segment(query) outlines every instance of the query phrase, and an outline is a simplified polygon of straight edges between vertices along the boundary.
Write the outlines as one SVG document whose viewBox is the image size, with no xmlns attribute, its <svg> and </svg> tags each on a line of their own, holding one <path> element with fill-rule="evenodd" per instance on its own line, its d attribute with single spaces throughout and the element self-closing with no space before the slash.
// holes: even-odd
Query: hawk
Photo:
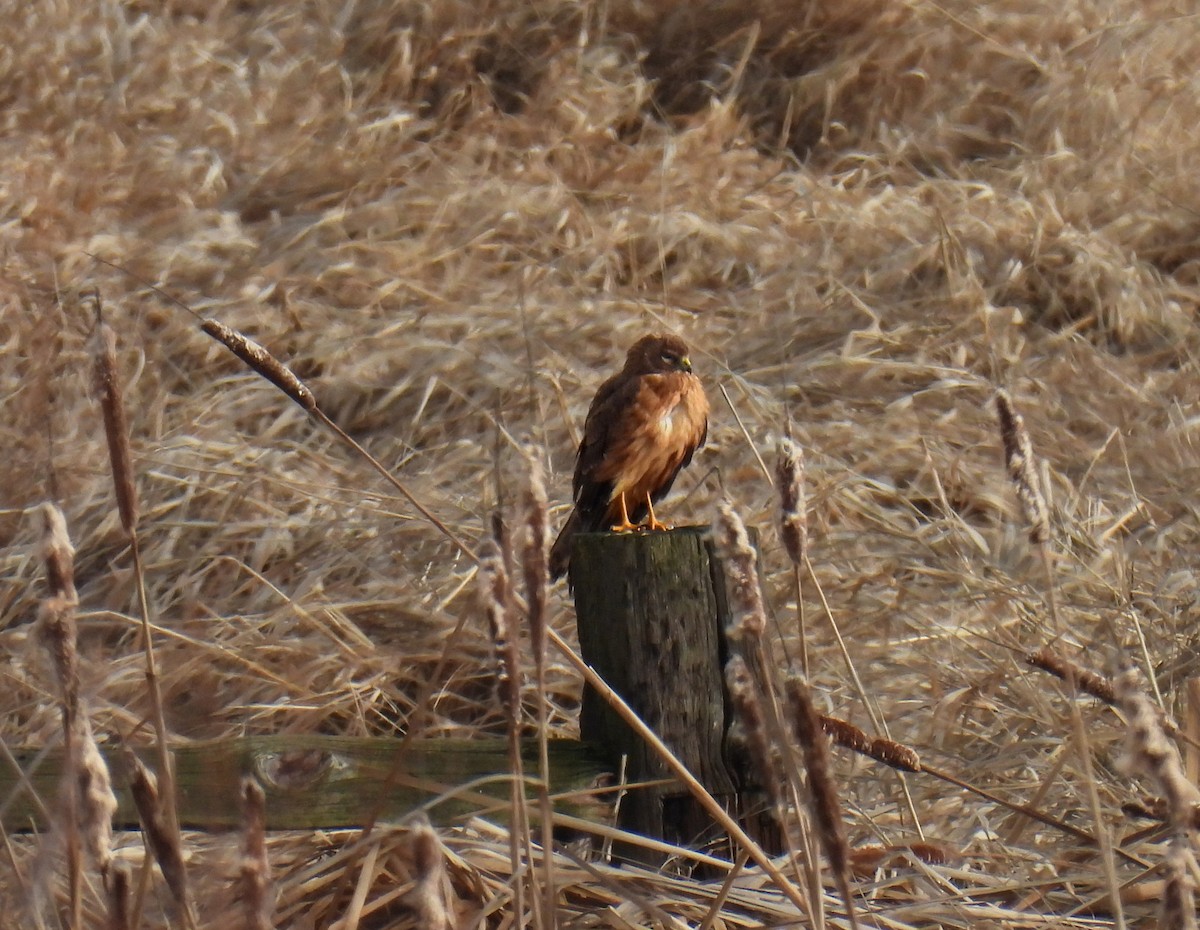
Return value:
<svg viewBox="0 0 1200 930">
<path fill-rule="evenodd" d="M 550 570 L 555 580 L 567 572 L 575 532 L 630 531 L 637 529 L 663 530 L 668 528 L 656 519 L 652 504 L 667 494 L 680 470 L 687 465 L 706 439 L 709 405 L 700 380 L 693 374 L 686 344 L 673 334 L 647 334 L 629 349 L 623 369 L 602 383 L 589 408 L 576 461 L 573 482 L 574 509 L 551 549 Z"/>
</svg>

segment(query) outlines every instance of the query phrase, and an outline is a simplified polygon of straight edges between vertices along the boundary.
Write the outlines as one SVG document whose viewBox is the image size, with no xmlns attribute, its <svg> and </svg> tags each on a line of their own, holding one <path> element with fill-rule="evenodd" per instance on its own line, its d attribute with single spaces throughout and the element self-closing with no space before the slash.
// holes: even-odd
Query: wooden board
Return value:
<svg viewBox="0 0 1200 930">
<path fill-rule="evenodd" d="M 305 829 L 362 826 L 376 811 L 382 821 L 395 821 L 440 798 L 426 810 L 432 822 L 442 823 L 483 811 L 499 821 L 505 819 L 509 791 L 507 746 L 504 740 L 413 739 L 405 748 L 401 738 L 358 738 L 316 735 L 279 735 L 237 738 L 185 744 L 175 748 L 179 817 L 183 827 L 213 830 L 233 828 L 239 825 L 239 786 L 243 775 L 253 774 L 265 788 L 268 829 Z M 550 744 L 553 793 L 586 788 L 607 769 L 581 742 L 557 739 Z M 7 832 L 45 825 L 41 810 L 8 760 L 0 758 L 0 820 Z M 42 753 L 31 748 L 13 751 L 18 764 L 44 807 L 54 808 L 62 764 L 61 750 Z M 136 815 L 124 784 L 120 752 L 105 749 L 120 801 L 117 822 L 120 827 L 137 827 Z M 531 742 L 523 747 L 526 772 L 536 772 L 536 744 Z M 584 803 L 559 803 L 555 809 L 578 813 Z M 155 765 L 152 751 L 138 751 L 146 765 Z"/>
</svg>

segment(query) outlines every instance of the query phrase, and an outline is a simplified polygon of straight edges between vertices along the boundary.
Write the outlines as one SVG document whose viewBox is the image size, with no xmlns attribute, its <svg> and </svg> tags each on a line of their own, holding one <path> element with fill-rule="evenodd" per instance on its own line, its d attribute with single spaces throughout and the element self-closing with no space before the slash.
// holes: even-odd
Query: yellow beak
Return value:
<svg viewBox="0 0 1200 930">
<path fill-rule="evenodd" d="M 684 372 L 692 372 L 692 365 L 689 357 L 685 356 L 679 360 L 679 366 Z"/>
</svg>

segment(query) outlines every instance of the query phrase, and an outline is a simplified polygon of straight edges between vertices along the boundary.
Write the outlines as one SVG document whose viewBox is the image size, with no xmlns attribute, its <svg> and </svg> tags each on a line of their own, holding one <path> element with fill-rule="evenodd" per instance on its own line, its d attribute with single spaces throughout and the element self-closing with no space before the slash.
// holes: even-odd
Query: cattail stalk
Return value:
<svg viewBox="0 0 1200 930">
<path fill-rule="evenodd" d="M 65 750 L 63 779 L 71 908 L 77 926 L 82 910 L 82 851 L 103 876 L 107 877 L 112 859 L 112 819 L 118 807 L 108 768 L 95 739 L 85 704 L 81 697 L 76 615 L 78 600 L 74 577 L 73 550 L 62 511 L 48 502 L 41 509 L 43 531 L 41 545 L 50 595 L 39 605 L 38 634 L 51 659 L 59 687 Z"/>
<path fill-rule="evenodd" d="M 786 806 L 785 795 L 781 788 L 785 781 L 776 757 L 771 748 L 760 693 L 742 656 L 734 654 L 725 666 L 725 679 L 737 726 L 738 742 L 745 746 L 751 763 L 758 774 L 758 782 L 769 798 L 777 820 L 783 825 Z"/>
<path fill-rule="evenodd" d="M 1117 704 L 1127 721 L 1127 739 L 1124 765 L 1128 772 L 1148 775 L 1155 781 L 1166 803 L 1169 823 L 1179 832 L 1190 829 L 1196 807 L 1200 802 L 1200 790 L 1188 779 L 1178 752 L 1164 732 L 1161 712 L 1140 687 L 1140 675 L 1134 667 L 1128 667 L 1119 674 L 1113 684 Z"/>
<path fill-rule="evenodd" d="M 517 925 L 524 925 L 524 875 L 523 854 L 529 850 L 529 822 L 524 793 L 524 765 L 521 753 L 521 726 L 522 720 L 521 677 L 518 632 L 513 616 L 513 598 L 506 566 L 508 561 L 496 541 L 488 539 L 481 548 L 479 555 L 479 590 L 481 604 L 491 632 L 495 656 L 498 694 L 507 722 L 509 763 L 512 779 L 511 787 L 512 825 L 510 832 L 510 856 L 513 879 L 514 909 Z M 540 924 L 541 907 L 534 911 Z"/>
<path fill-rule="evenodd" d="M 718 512 L 713 528 L 717 554 L 724 565 L 726 578 L 729 584 L 729 600 L 732 617 L 728 634 L 735 642 L 761 642 L 766 625 L 766 613 L 758 580 L 756 555 L 743 522 L 728 499 L 723 499 L 718 506 Z"/>
<path fill-rule="evenodd" d="M 1189 837 L 1200 801 L 1200 791 L 1187 777 L 1178 750 L 1168 739 L 1161 725 L 1162 714 L 1141 687 L 1139 673 L 1132 666 L 1125 669 L 1115 678 L 1114 689 L 1117 702 L 1127 722 L 1125 754 L 1122 759 L 1123 768 L 1130 774 L 1143 774 L 1153 779 L 1164 800 L 1172 835 L 1164 863 L 1167 875 L 1165 883 L 1159 926 L 1168 930 L 1194 930 L 1197 925 L 1193 892 L 1193 875 L 1197 868 Z"/>
<path fill-rule="evenodd" d="M 1037 547 L 1046 579 L 1047 601 L 1055 636 L 1061 636 L 1064 630 L 1058 608 L 1054 569 L 1051 557 L 1049 512 L 1030 438 L 1022 417 L 1017 411 L 1006 391 L 1000 389 L 995 394 L 994 401 L 1008 472 L 1027 520 L 1030 542 Z M 1070 682 L 1069 707 L 1082 778 L 1094 824 L 1106 881 L 1114 912 L 1114 922 L 1118 930 L 1123 930 L 1125 923 L 1120 901 L 1113 843 L 1104 821 L 1099 795 L 1094 777 L 1088 734 L 1076 696 L 1076 684 L 1072 676 Z"/>
<path fill-rule="evenodd" d="M 64 516 L 59 508 L 51 503 L 45 503 L 39 509 L 42 523 L 41 552 L 46 571 L 49 595 L 71 603 L 79 603 L 74 580 L 74 548 L 70 540 Z"/>
<path fill-rule="evenodd" d="M 107 763 L 98 746 L 86 711 L 78 717 L 75 743 L 77 764 L 78 820 L 84 850 L 103 878 L 108 876 L 112 860 L 113 819 L 118 809 L 118 801 L 112 787 L 111 776 Z"/>
<path fill-rule="evenodd" d="M 1165 879 L 1158 927 L 1162 930 L 1196 930 L 1197 926 L 1194 891 L 1196 882 L 1193 877 L 1197 864 L 1186 835 L 1176 834 L 1171 838 L 1164 860 Z"/>
<path fill-rule="evenodd" d="M 729 500 L 720 501 L 713 529 L 715 548 L 726 578 L 731 619 L 726 634 L 742 653 L 742 662 L 734 667 L 735 676 L 744 671 L 752 689 L 745 693 L 744 713 L 753 714 L 761 726 L 763 739 L 778 747 L 783 756 L 784 784 L 800 814 L 799 761 L 787 736 L 777 687 L 772 671 L 777 666 L 770 654 L 765 632 L 767 621 L 757 566 L 757 557 L 744 524 Z M 804 818 L 799 816 L 798 823 L 802 856 L 790 856 L 798 869 L 797 882 L 808 886 L 813 903 L 812 917 L 817 928 L 825 926 L 819 869 Z M 773 776 L 779 769 L 761 757 L 758 761 L 767 790 L 783 793 Z M 784 822 L 780 822 L 789 850 L 795 853 L 797 847 Z M 750 746 L 752 754 L 763 755 Z"/>
<path fill-rule="evenodd" d="M 526 479 L 521 498 L 524 521 L 521 557 L 531 643 L 535 662 L 539 764 L 538 797 L 541 821 L 541 842 L 543 853 L 542 899 L 540 903 L 543 928 L 556 927 L 553 845 L 553 812 L 550 799 L 549 724 L 549 700 L 546 688 L 546 656 L 547 594 L 549 583 L 548 550 L 549 545 L 548 504 L 540 458 L 535 449 L 527 448 L 523 451 Z"/>
<path fill-rule="evenodd" d="M 1116 704 L 1116 696 L 1112 682 L 1103 676 L 1068 659 L 1048 647 L 1043 647 L 1025 656 L 1025 660 L 1029 665 L 1049 673 L 1069 684 L 1079 691 L 1090 695 L 1107 704 L 1112 705 Z"/>
<path fill-rule="evenodd" d="M 116 863 L 110 871 L 107 892 L 107 910 L 105 930 L 133 930 L 132 914 L 130 906 L 131 898 L 131 878 L 128 866 L 123 863 Z"/>
<path fill-rule="evenodd" d="M 217 320 L 205 319 L 200 326 L 203 332 L 222 344 L 254 371 L 277 388 L 304 410 L 311 413 L 317 409 L 317 402 L 311 390 L 286 366 L 277 360 L 261 345 Z"/>
<path fill-rule="evenodd" d="M 74 734 L 76 720 L 79 714 L 80 687 L 76 633 L 76 601 L 54 596 L 41 601 L 38 611 L 38 637 L 50 655 L 61 697 L 61 712 L 65 739 L 69 742 Z"/>
<path fill-rule="evenodd" d="M 857 753 L 864 755 L 900 771 L 916 773 L 923 771 L 923 767 L 917 752 L 909 747 L 888 738 L 871 738 L 860 728 L 840 719 L 822 715 L 821 723 L 825 732 L 834 742 Z"/>
<path fill-rule="evenodd" d="M 99 296 L 94 294 L 95 328 L 92 339 L 93 373 L 93 390 L 102 410 L 120 520 L 129 540 L 138 597 L 146 680 L 156 741 L 159 782 L 156 787 L 161 825 L 170 835 L 171 845 L 181 849 L 181 836 L 175 800 L 174 766 L 168 743 L 168 734 L 151 629 L 149 603 L 137 529 L 139 512 L 129 435 L 129 426 L 116 359 L 116 334 L 104 318 Z M 191 922 L 191 912 L 187 896 L 186 872 L 180 854 L 173 892 L 180 905 L 185 921 Z"/>
<path fill-rule="evenodd" d="M 1030 437 L 1021 416 L 1017 411 L 1006 391 L 1000 389 L 995 393 L 994 401 L 1008 473 L 1028 524 L 1030 541 L 1037 547 L 1046 577 L 1048 604 L 1055 635 L 1061 635 L 1063 629 L 1058 610 L 1056 589 L 1050 550 L 1050 526 L 1049 511 Z"/>
<path fill-rule="evenodd" d="M 242 804 L 242 853 L 240 867 L 241 896 L 247 930 L 271 930 L 273 923 L 274 894 L 265 834 L 266 823 L 265 796 L 263 789 L 255 778 L 248 776 L 243 778 L 241 786 Z"/>
<path fill-rule="evenodd" d="M 833 778 L 828 742 L 820 717 L 813 703 L 807 683 L 802 676 L 792 675 L 786 679 L 785 686 L 793 733 L 802 750 L 808 779 L 810 805 L 825 854 L 844 904 L 851 927 L 856 928 L 858 924 L 850 883 L 849 848 L 846 838 L 839 797 Z"/>
<path fill-rule="evenodd" d="M 131 750 L 125 750 L 126 769 L 131 793 L 142 827 L 144 836 L 154 859 L 158 865 L 175 902 L 182 912 L 186 912 L 188 905 L 186 874 L 181 841 L 178 834 L 169 828 L 160 795 L 159 781 Z"/>
<path fill-rule="evenodd" d="M 439 842 L 427 819 L 422 816 L 413 830 L 411 841 L 415 876 L 414 887 L 409 897 L 415 918 L 415 925 L 423 930 L 452 930 L 453 924 L 451 911 L 447 904 L 444 888 L 445 882 L 444 856 Z"/>
<path fill-rule="evenodd" d="M 772 812 L 796 869 L 797 883 L 806 884 L 812 907 L 812 925 L 818 930 L 826 926 L 820 869 L 816 866 L 819 856 L 800 806 L 800 788 L 796 777 L 799 766 L 793 747 L 783 734 L 779 721 L 771 719 L 775 709 L 766 703 L 743 657 L 735 653 L 725 665 L 725 679 L 736 726 L 730 735 L 745 748 L 750 763 L 757 775 L 757 782 L 769 799 Z M 789 801 L 795 805 L 797 837 L 793 837 L 787 815 Z M 781 764 L 780 754 L 788 760 Z"/>
<path fill-rule="evenodd" d="M 808 548 L 808 520 L 803 451 L 801 446 L 789 438 L 784 438 L 778 443 L 776 463 L 776 487 L 780 500 L 780 535 L 786 553 L 792 564 L 799 637 L 801 669 L 806 678 L 810 675 L 806 625 L 806 614 L 802 594 L 802 572 Z"/>
<path fill-rule="evenodd" d="M 42 532 L 41 549 L 46 569 L 49 594 L 39 605 L 37 630 L 39 639 L 49 654 L 59 688 L 64 744 L 61 827 L 65 840 L 71 919 L 77 927 L 82 918 L 82 869 L 80 811 L 80 748 L 79 744 L 80 694 L 76 623 L 77 594 L 74 583 L 73 551 L 62 512 L 49 502 L 41 508 Z"/>
<path fill-rule="evenodd" d="M 449 527 L 420 502 L 416 496 L 383 465 L 321 410 L 313 393 L 294 372 L 276 358 L 263 346 L 216 320 L 204 319 L 201 325 L 202 331 L 223 345 L 257 374 L 272 384 L 300 407 L 329 429 L 346 445 L 362 458 L 412 505 L 417 512 L 447 538 L 457 549 L 473 561 L 479 560 L 476 553 Z"/>
<path fill-rule="evenodd" d="M 1095 836 L 1080 828 L 1056 818 L 1033 806 L 1014 802 L 1002 796 L 964 780 L 946 771 L 924 763 L 917 752 L 910 747 L 888 738 L 872 738 L 858 727 L 838 718 L 822 715 L 819 720 L 828 738 L 838 745 L 882 763 L 901 772 L 922 773 L 958 787 L 990 802 L 1056 829 L 1088 844 L 1099 846 L 1100 842 Z M 1146 868 L 1148 863 L 1118 846 L 1116 854 L 1139 867 Z"/>
<path fill-rule="evenodd" d="M 64 759 L 61 786 L 61 828 L 65 841 L 71 919 L 76 927 L 82 919 L 82 868 L 79 818 L 78 763 L 80 752 L 77 742 L 77 724 L 79 708 L 79 687 L 75 616 L 76 604 L 61 597 L 48 597 L 38 607 L 38 635 L 50 656 L 59 685 L 64 744 Z"/>
<path fill-rule="evenodd" d="M 95 298 L 96 325 L 93 334 L 90 348 L 93 359 L 93 392 L 101 407 L 120 521 L 127 535 L 133 536 L 138 522 L 138 506 L 129 436 L 129 424 L 123 397 L 123 390 L 116 359 L 116 333 L 104 319 L 98 294 Z"/>
<path fill-rule="evenodd" d="M 996 392 L 994 400 L 1008 472 L 1029 527 L 1030 542 L 1041 546 L 1049 540 L 1049 512 L 1038 471 L 1031 441 L 1022 417 L 1016 410 L 1007 392 L 1002 389 Z"/>
</svg>

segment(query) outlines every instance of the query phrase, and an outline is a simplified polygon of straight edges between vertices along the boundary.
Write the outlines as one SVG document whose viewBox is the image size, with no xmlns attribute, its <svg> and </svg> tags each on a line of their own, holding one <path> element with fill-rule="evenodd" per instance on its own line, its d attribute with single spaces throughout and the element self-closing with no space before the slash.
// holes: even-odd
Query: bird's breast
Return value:
<svg viewBox="0 0 1200 930">
<path fill-rule="evenodd" d="M 677 401 L 663 411 L 657 421 L 657 429 L 662 436 L 667 439 L 673 438 L 677 431 L 683 426 L 686 419 L 686 413 L 682 401 Z"/>
</svg>

